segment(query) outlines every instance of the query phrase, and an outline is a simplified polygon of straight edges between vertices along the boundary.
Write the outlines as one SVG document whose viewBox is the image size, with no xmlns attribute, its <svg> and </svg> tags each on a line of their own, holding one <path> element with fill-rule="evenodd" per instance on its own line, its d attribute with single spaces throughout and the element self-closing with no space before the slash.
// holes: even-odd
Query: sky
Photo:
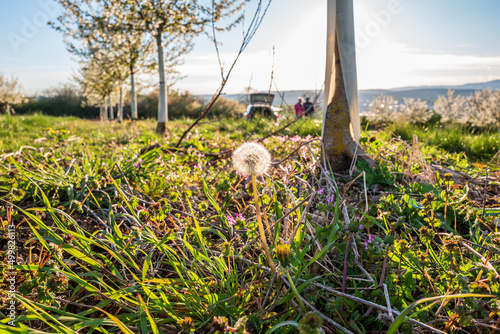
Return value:
<svg viewBox="0 0 500 334">
<path fill-rule="evenodd" d="M 441 85 L 456 85 L 474 82 L 483 82 L 500 79 L 500 0 L 354 0 L 355 29 L 356 33 L 358 83 L 359 89 L 383 89 L 410 86 Z M 255 36 L 238 60 L 225 89 L 227 94 L 243 92 L 249 85 L 258 90 L 269 90 L 272 75 L 274 79 L 272 89 L 287 90 L 320 90 L 324 80 L 326 43 L 326 0 L 273 0 Z M 0 0 L 0 72 L 18 77 L 26 94 L 40 94 L 46 89 L 70 82 L 79 64 L 66 49 L 62 34 L 47 26 L 46 22 L 55 20 L 60 10 L 53 0 Z M 220 71 L 214 46 L 204 35 L 196 38 L 193 50 L 184 56 L 184 63 L 178 69 L 185 78 L 177 82 L 173 88 L 189 91 L 194 94 L 210 94 L 215 92 L 221 81 Z M 241 44 L 242 26 L 231 32 L 218 34 L 217 39 L 223 44 L 218 48 L 225 70 L 229 68 Z M 252 0 L 246 10 L 246 22 L 250 21 L 257 0 Z"/>
</svg>

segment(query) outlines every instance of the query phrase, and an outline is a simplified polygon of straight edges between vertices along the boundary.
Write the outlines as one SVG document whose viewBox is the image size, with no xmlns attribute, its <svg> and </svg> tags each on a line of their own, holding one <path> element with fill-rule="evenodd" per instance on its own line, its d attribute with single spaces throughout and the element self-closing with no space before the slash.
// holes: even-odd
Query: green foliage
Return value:
<svg viewBox="0 0 500 334">
<path fill-rule="evenodd" d="M 203 112 L 206 106 L 207 102 L 200 97 L 194 96 L 188 92 L 170 91 L 168 97 L 168 107 L 169 119 L 181 119 L 188 118 L 195 119 Z M 229 100 L 223 97 L 219 97 L 219 98 L 211 109 L 208 115 L 209 118 L 219 117 L 226 118 L 241 117 L 244 111 L 244 106 L 238 103 L 237 101 Z M 148 95 L 140 96 L 138 106 L 140 117 L 155 118 L 158 111 L 158 96 L 157 91 Z"/>
<path fill-rule="evenodd" d="M 77 95 L 58 94 L 53 96 L 43 96 L 30 99 L 21 104 L 16 107 L 16 114 L 32 114 L 36 112 L 52 116 L 73 116 L 86 119 L 96 119 L 99 115 L 99 108 L 87 105 L 84 97 Z"/>
<path fill-rule="evenodd" d="M 216 120 L 198 126 L 178 149 L 172 146 L 189 123 L 180 119 L 167 124 L 168 137 L 156 137 L 154 122 L 146 120 L 122 124 L 94 122 L 72 118 L 59 118 L 37 115 L 1 116 L 0 189 L 0 244 L 8 241 L 7 225 L 16 225 L 16 245 L 23 261 L 16 264 L 19 285 L 17 325 L 41 332 L 73 332 L 180 333 L 200 332 L 227 333 L 321 333 L 331 326 L 317 314 L 307 314 L 293 307 L 300 296 L 327 317 L 354 332 L 398 330 L 403 333 L 413 333 L 415 325 L 404 321 L 406 316 L 445 331 L 448 322 L 466 332 L 490 333 L 475 325 L 481 318 L 497 321 L 500 314 L 500 284 L 496 264 L 500 259 L 500 235 L 495 220 L 499 210 L 478 207 L 468 198 L 474 184 L 464 185 L 451 173 L 433 173 L 434 183 L 425 183 L 414 177 L 426 171 L 402 153 L 410 144 L 397 140 L 387 140 L 387 133 L 364 133 L 361 143 L 372 156 L 383 156 L 378 169 L 372 170 L 358 162 L 359 173 L 350 179 L 325 177 L 318 172 L 310 150 L 296 148 L 314 139 L 319 127 L 312 118 L 263 141 L 277 161 L 292 155 L 258 181 L 257 191 L 263 214 L 263 220 L 275 264 L 295 289 L 267 269 L 256 221 L 251 182 L 231 169 L 230 153 L 249 133 L 258 139 L 276 129 L 273 124 L 255 121 L 228 118 L 221 130 Z M 467 156 L 420 144 L 422 159 L 467 167 L 463 172 L 475 175 L 485 168 L 469 162 Z M 386 288 L 392 308 L 403 312 L 391 326 L 387 312 L 371 310 L 367 302 L 386 306 Z M 309 143 L 313 154 L 319 157 L 319 141 Z M 365 201 L 363 177 L 369 189 L 368 210 Z M 7 273 L 4 269 L 0 289 L 5 293 Z M 316 198 L 308 205 L 313 192 Z"/>
</svg>

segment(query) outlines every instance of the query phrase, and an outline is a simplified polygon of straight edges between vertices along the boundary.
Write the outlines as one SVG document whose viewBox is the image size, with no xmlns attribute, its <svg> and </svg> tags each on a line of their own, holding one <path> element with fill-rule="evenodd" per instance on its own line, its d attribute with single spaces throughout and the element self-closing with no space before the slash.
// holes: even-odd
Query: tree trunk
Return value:
<svg viewBox="0 0 500 334">
<path fill-rule="evenodd" d="M 165 126 L 168 119 L 167 94 L 166 90 L 164 62 L 163 47 L 162 43 L 161 34 L 156 35 L 158 54 L 159 76 L 159 100 L 157 133 L 163 135 L 165 134 Z"/>
<path fill-rule="evenodd" d="M 329 162 L 333 171 L 339 171 L 348 169 L 351 163 L 352 158 L 356 149 L 356 143 L 351 135 L 350 128 L 351 123 L 350 118 L 349 107 L 347 99 L 338 47 L 338 39 L 335 40 L 335 53 L 334 57 L 335 71 L 335 85 L 333 98 L 328 104 L 324 120 L 323 139 L 323 146 L 325 151 L 325 155 Z"/>
<path fill-rule="evenodd" d="M 137 100 L 135 85 L 134 77 L 134 73 L 132 68 L 132 66 L 130 70 L 131 78 L 131 118 L 135 120 L 136 119 L 138 119 Z"/>
<path fill-rule="evenodd" d="M 121 123 L 123 119 L 123 88 L 124 87 L 120 86 L 120 94 L 119 105 L 117 119 L 118 122 Z"/>
<path fill-rule="evenodd" d="M 112 120 L 114 119 L 114 114 L 113 107 L 111 99 L 111 94 L 108 95 L 109 105 L 109 119 Z"/>
<path fill-rule="evenodd" d="M 363 155 L 363 159 L 367 161 L 370 166 L 375 166 L 374 161 L 365 155 L 358 147 L 353 135 L 359 136 L 359 115 L 357 107 L 357 94 L 353 16 L 352 9 L 352 0 L 347 0 L 343 2 L 328 0 L 328 22 L 327 55 L 325 86 L 325 102 L 327 106 L 324 113 L 322 137 L 324 156 L 328 161 L 333 171 L 342 171 L 348 169 L 356 152 Z M 342 68 L 342 64 L 348 64 L 346 69 Z"/>
<path fill-rule="evenodd" d="M 108 120 L 108 115 L 107 102 L 105 97 L 103 97 L 104 103 L 104 114 L 103 112 L 104 117 L 103 120 L 106 121 Z"/>
<path fill-rule="evenodd" d="M 100 121 L 103 121 L 104 119 L 104 111 L 105 113 L 104 109 L 105 110 L 104 108 L 104 104 L 101 104 L 100 108 L 100 112 L 99 117 Z"/>
</svg>

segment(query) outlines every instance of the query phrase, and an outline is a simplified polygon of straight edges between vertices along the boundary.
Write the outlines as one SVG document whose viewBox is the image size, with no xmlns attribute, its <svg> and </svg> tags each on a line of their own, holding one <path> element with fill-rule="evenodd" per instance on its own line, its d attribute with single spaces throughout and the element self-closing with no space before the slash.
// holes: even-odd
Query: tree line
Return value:
<svg viewBox="0 0 500 334">
<path fill-rule="evenodd" d="M 99 106 L 101 119 L 114 119 L 114 100 L 118 100 L 118 110 L 116 114 L 119 122 L 123 119 L 124 95 L 123 89 L 128 84 L 130 90 L 132 119 L 138 119 L 137 90 L 137 76 L 141 73 L 158 73 L 158 90 L 157 133 L 165 133 L 165 124 L 168 120 L 168 105 L 167 88 L 177 77 L 176 67 L 182 62 L 182 57 L 193 48 L 193 38 L 201 34 L 207 34 L 207 27 L 214 31 L 230 30 L 243 19 L 241 14 L 245 0 L 222 0 L 212 1 L 207 4 L 194 0 L 71 0 L 57 0 L 64 10 L 55 22 L 48 23 L 63 34 L 68 51 L 78 58 L 81 66 L 75 78 L 82 88 L 85 96 L 90 104 Z"/>
<path fill-rule="evenodd" d="M 466 95 L 456 95 L 452 89 L 448 90 L 447 96 L 439 95 L 437 99 L 434 101 L 433 110 L 430 110 L 428 103 L 419 99 L 409 98 L 404 98 L 402 104 L 391 95 L 381 95 L 374 98 L 370 104 L 369 114 L 369 118 L 378 122 L 397 122 L 425 124 L 429 122 L 447 122 L 478 127 L 487 127 L 495 125 L 500 126 L 500 90 L 494 90 L 487 88 L 485 89 L 476 91 L 472 94 Z"/>
</svg>

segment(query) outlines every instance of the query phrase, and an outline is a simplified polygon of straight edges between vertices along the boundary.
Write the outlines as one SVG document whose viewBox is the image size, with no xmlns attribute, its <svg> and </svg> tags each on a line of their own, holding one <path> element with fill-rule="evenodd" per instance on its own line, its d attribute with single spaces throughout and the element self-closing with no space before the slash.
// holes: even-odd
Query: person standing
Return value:
<svg viewBox="0 0 500 334">
<path fill-rule="evenodd" d="M 306 97 L 304 105 L 305 112 L 305 116 L 307 116 L 312 115 L 312 114 L 314 111 L 314 104 L 310 102 L 310 98 L 308 97 Z"/>
<path fill-rule="evenodd" d="M 296 118 L 300 118 L 304 113 L 305 109 L 304 104 L 302 102 L 302 98 L 299 98 L 297 103 L 295 104 L 294 109 L 295 107 L 295 112 Z"/>
</svg>

